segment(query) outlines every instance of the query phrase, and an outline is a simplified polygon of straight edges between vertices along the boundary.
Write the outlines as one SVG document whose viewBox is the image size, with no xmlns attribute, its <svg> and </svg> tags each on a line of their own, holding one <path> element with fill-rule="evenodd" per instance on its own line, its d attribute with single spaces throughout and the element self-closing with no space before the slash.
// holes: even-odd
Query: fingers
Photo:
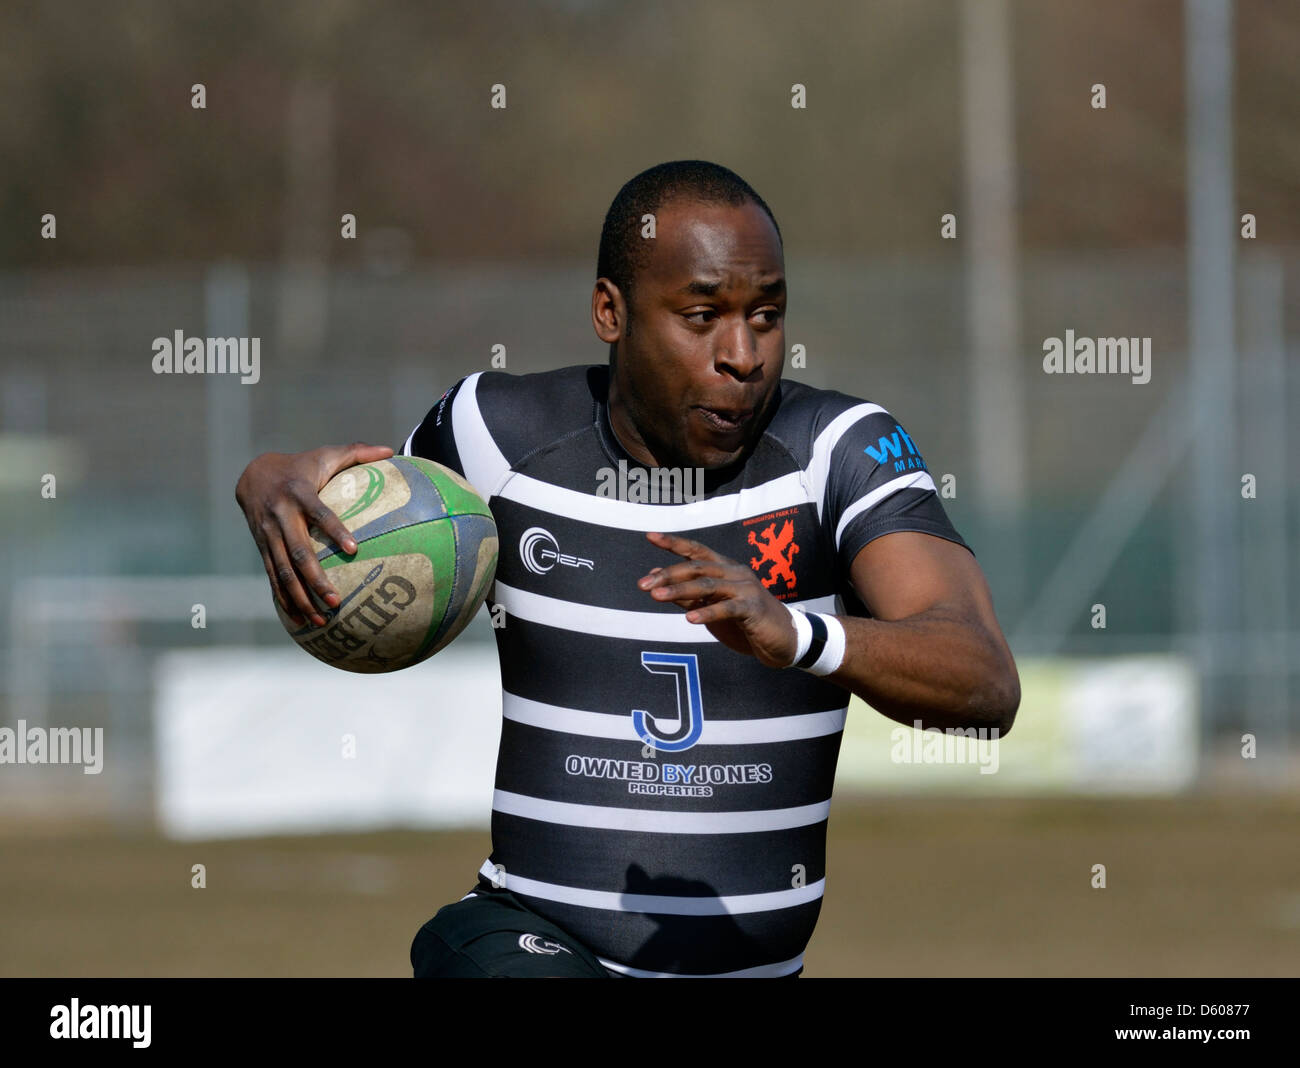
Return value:
<svg viewBox="0 0 1300 1068">
<path fill-rule="evenodd" d="M 301 584 L 298 573 L 291 561 L 291 556 L 284 543 L 279 537 L 268 538 L 267 544 L 273 570 L 273 580 L 291 616 L 296 615 L 318 627 L 324 625 L 326 621 Z"/>
<path fill-rule="evenodd" d="M 281 522 L 285 530 L 284 543 L 288 559 L 295 570 L 295 578 L 311 588 L 322 601 L 331 607 L 337 607 L 340 599 L 316 557 L 316 549 L 312 542 L 301 515 L 294 514 L 288 517 L 288 522 Z"/>
<path fill-rule="evenodd" d="M 350 532 L 333 511 L 323 504 L 317 494 L 336 474 L 355 466 L 391 457 L 395 453 L 391 447 L 369 445 L 358 441 L 346 446 L 326 446 L 316 451 L 317 467 L 317 483 L 314 488 L 297 481 L 286 487 L 301 507 L 310 524 L 346 553 L 351 554 L 357 552 L 357 545 Z"/>
<path fill-rule="evenodd" d="M 299 625 L 308 620 L 317 627 L 326 624 L 321 605 L 335 608 L 341 601 L 317 559 L 312 534 L 330 541 L 349 556 L 359 550 L 355 538 L 334 512 L 317 495 L 336 473 L 359 464 L 385 459 L 394 454 L 392 448 L 356 442 L 346 446 L 329 446 L 296 455 L 264 454 L 249 464 L 236 486 L 236 496 L 261 555 L 275 597 L 282 610 Z M 320 601 L 313 600 L 311 590 Z"/>
<path fill-rule="evenodd" d="M 746 592 L 742 584 L 753 578 L 750 571 L 694 540 L 666 534 L 651 533 L 646 536 L 661 547 L 687 557 L 687 561 L 665 567 L 654 568 L 637 583 L 640 588 L 649 592 L 656 600 L 675 603 L 684 608 L 692 609 L 721 597 L 734 598 Z"/>
<path fill-rule="evenodd" d="M 718 562 L 729 562 L 727 559 L 701 543 L 690 539 L 670 534 L 651 532 L 646 534 L 647 539 L 659 547 L 693 560 L 708 560 Z"/>
<path fill-rule="evenodd" d="M 288 496 L 272 509 L 272 518 L 265 523 L 266 539 L 281 589 L 288 603 L 319 627 L 325 624 L 318 605 L 311 600 L 304 587 L 309 587 L 329 607 L 336 607 L 340 599 L 316 557 L 316 549 L 311 540 L 305 519 L 307 514 L 298 492 L 290 486 Z M 317 501 L 320 510 L 330 511 Z M 353 541 L 344 528 L 347 541 Z"/>
<path fill-rule="evenodd" d="M 684 618 L 689 622 L 695 624 L 710 624 L 732 619 L 743 621 L 749 617 L 752 607 L 746 602 L 737 598 L 730 598 L 692 609 L 686 613 Z"/>
<path fill-rule="evenodd" d="M 700 603 L 708 603 L 722 599 L 733 600 L 745 597 L 750 591 L 738 583 L 709 575 L 705 575 L 687 581 L 654 588 L 650 592 L 654 600 L 673 602 L 684 608 L 694 608 Z"/>
<path fill-rule="evenodd" d="M 684 610 L 687 623 L 707 625 L 715 638 L 735 651 L 754 656 L 767 666 L 784 666 L 798 642 L 788 612 L 760 585 L 753 568 L 726 558 L 692 539 L 659 533 L 647 533 L 647 538 L 659 547 L 687 558 L 667 567 L 655 567 L 638 581 L 638 587 L 660 603 L 673 603 Z"/>
<path fill-rule="evenodd" d="M 645 537 L 659 547 L 686 557 L 689 562 L 672 565 L 666 568 L 655 567 L 637 583 L 642 590 L 649 590 L 706 572 L 720 578 L 729 570 L 740 567 L 735 562 L 695 540 L 664 533 L 650 532 Z"/>
<path fill-rule="evenodd" d="M 719 579 L 724 578 L 736 579 L 747 576 L 748 572 L 741 572 L 738 565 L 719 560 L 720 561 L 691 561 L 664 568 L 657 568 L 637 582 L 640 589 L 653 591 L 702 576 L 708 576 Z"/>
<path fill-rule="evenodd" d="M 266 571 L 274 599 L 280 607 L 296 625 L 302 625 L 304 620 L 300 610 L 290 601 L 287 588 L 281 583 L 278 573 L 279 567 L 276 562 L 277 553 L 272 547 L 273 543 L 278 545 L 280 541 L 280 534 L 277 523 L 268 517 L 256 522 L 252 515 L 246 512 L 246 521 Z M 280 550 L 279 555 L 283 559 L 285 554 Z"/>
<path fill-rule="evenodd" d="M 308 521 L 308 532 L 314 526 L 323 536 L 321 540 L 329 539 L 345 553 L 352 554 L 357 551 L 357 545 L 350 532 L 338 517 L 305 483 L 296 482 L 290 484 L 289 491 L 302 509 L 302 513 Z"/>
<path fill-rule="evenodd" d="M 321 489 L 339 472 L 356 465 L 388 458 L 395 454 L 389 446 L 374 446 L 359 442 L 343 446 L 327 446 L 317 450 L 319 470 L 317 490 Z"/>
<path fill-rule="evenodd" d="M 290 619 L 295 625 L 302 626 L 305 621 L 301 616 L 286 603 L 276 575 L 276 569 L 270 552 L 263 541 L 259 541 L 257 546 L 273 593 L 273 597 L 279 607 Z"/>
</svg>

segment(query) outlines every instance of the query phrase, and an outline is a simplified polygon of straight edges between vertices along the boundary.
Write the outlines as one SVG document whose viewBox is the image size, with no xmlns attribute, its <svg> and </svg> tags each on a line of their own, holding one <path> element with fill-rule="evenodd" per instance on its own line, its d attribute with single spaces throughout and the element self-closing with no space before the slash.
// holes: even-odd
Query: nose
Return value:
<svg viewBox="0 0 1300 1068">
<path fill-rule="evenodd" d="M 718 346 L 715 352 L 715 367 L 720 373 L 729 374 L 741 381 L 745 381 L 761 370 L 762 361 L 753 329 L 744 317 L 740 316 L 735 324 L 727 330 L 718 332 Z"/>
</svg>

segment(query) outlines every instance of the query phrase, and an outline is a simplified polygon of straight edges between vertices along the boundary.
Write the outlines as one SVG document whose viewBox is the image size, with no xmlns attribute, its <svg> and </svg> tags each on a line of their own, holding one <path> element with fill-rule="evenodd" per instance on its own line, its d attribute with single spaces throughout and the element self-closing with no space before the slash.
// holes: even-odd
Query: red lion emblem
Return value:
<svg viewBox="0 0 1300 1068">
<path fill-rule="evenodd" d="M 778 579 L 784 580 L 787 590 L 793 590 L 796 584 L 796 577 L 792 567 L 793 556 L 800 550 L 798 544 L 793 542 L 794 528 L 791 520 L 786 518 L 779 535 L 775 534 L 776 522 L 763 529 L 761 542 L 752 529 L 748 534 L 748 544 L 758 547 L 761 556 L 751 557 L 750 566 L 757 572 L 766 564 L 770 565 L 768 576 L 761 579 L 762 585 L 766 588 L 772 587 Z"/>
</svg>

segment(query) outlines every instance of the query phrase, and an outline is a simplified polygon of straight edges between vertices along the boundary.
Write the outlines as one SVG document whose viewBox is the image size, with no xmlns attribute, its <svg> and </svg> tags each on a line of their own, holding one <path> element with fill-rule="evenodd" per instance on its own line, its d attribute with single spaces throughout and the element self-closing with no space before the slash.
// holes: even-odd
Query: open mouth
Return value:
<svg viewBox="0 0 1300 1068">
<path fill-rule="evenodd" d="M 706 424 L 720 433 L 731 434 L 741 431 L 745 425 L 753 416 L 753 409 L 719 409 L 700 406 L 696 408 L 703 418 Z"/>
</svg>

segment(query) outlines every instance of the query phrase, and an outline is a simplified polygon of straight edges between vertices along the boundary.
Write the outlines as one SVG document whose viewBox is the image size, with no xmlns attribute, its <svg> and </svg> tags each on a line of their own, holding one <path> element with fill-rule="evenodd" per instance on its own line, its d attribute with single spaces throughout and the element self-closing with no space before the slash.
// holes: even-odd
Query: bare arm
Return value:
<svg viewBox="0 0 1300 1068">
<path fill-rule="evenodd" d="M 852 563 L 850 581 L 874 619 L 838 616 L 846 631 L 846 655 L 841 668 L 829 676 L 890 718 L 909 725 L 920 719 L 925 727 L 998 727 L 1003 735 L 1011 728 L 1020 700 L 1020 684 L 1015 664 L 994 612 L 988 585 L 974 557 L 963 546 L 924 533 L 900 532 L 882 536 L 862 547 Z"/>
<path fill-rule="evenodd" d="M 851 567 L 851 582 L 873 619 L 837 616 L 846 633 L 844 663 L 827 678 L 861 697 L 885 716 L 908 725 L 919 719 L 924 727 L 996 727 L 1004 735 L 1012 725 L 1020 699 L 1019 674 L 995 616 L 987 583 L 973 556 L 965 548 L 941 538 L 917 532 L 896 532 L 876 538 L 859 551 Z M 797 635 L 787 608 L 762 587 L 753 571 L 695 541 L 654 532 L 646 536 L 658 546 L 687 560 L 652 570 L 637 585 L 657 601 L 672 601 L 687 610 L 686 620 L 704 625 L 722 644 L 776 668 L 791 665 L 797 650 Z"/>
</svg>

